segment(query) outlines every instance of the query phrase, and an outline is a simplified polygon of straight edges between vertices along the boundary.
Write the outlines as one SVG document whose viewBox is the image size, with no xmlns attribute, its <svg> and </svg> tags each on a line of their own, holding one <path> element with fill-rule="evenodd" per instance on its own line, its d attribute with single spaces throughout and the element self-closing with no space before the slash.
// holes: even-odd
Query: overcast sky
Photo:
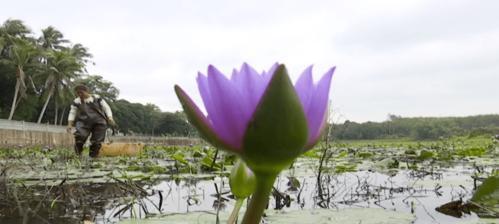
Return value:
<svg viewBox="0 0 499 224">
<path fill-rule="evenodd" d="M 198 71 L 205 72 L 208 65 L 212 64 L 227 74 L 246 61 L 258 70 L 266 70 L 275 62 L 285 63 L 293 80 L 310 64 L 314 64 L 314 77 L 317 81 L 331 66 L 337 66 L 330 95 L 337 117 L 357 121 L 384 121 L 389 113 L 404 116 L 458 116 L 499 113 L 499 1 L 487 0 L 369 1 L 320 1 L 220 0 L 108 1 L 96 0 L 74 1 L 28 1 L 3 1 L 0 5 L 0 22 L 9 18 L 22 20 L 38 35 L 41 29 L 51 25 L 57 28 L 73 43 L 80 43 L 89 48 L 95 64 L 88 69 L 91 74 L 97 74 L 114 83 L 121 92 L 120 97 L 135 102 L 157 104 L 164 112 L 182 109 L 173 91 L 173 84 L 181 85 L 197 102 L 201 103 L 195 80 Z"/>
</svg>

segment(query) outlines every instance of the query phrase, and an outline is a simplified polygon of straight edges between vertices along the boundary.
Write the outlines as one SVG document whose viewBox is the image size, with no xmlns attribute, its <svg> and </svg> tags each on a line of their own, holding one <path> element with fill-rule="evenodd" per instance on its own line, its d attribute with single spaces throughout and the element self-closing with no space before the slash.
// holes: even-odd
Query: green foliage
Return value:
<svg viewBox="0 0 499 224">
<path fill-rule="evenodd" d="M 68 40 L 64 39 L 62 33 L 51 26 L 42 30 L 42 35 L 38 38 L 33 37 L 32 31 L 19 20 L 7 20 L 0 28 L 1 47 L 0 52 L 0 78 L 4 84 L 2 94 L 0 94 L 0 117 L 9 117 L 6 111 L 13 111 L 13 118 L 19 120 L 36 121 L 36 115 L 40 114 L 40 120 L 47 111 L 45 120 L 54 123 L 58 123 L 63 119 L 58 119 L 57 115 L 67 113 L 69 105 L 65 96 L 71 87 L 73 79 L 83 72 L 89 54 L 73 54 L 73 46 Z M 54 102 L 54 107 L 47 108 L 50 102 Z M 12 99 L 12 105 L 7 104 L 8 99 Z"/>
<path fill-rule="evenodd" d="M 399 167 L 399 162 L 396 158 L 388 157 L 376 162 L 374 167 L 379 171 L 391 169 L 394 169 Z"/>
<path fill-rule="evenodd" d="M 409 155 L 416 155 L 416 151 L 413 149 L 408 149 L 404 151 L 404 154 Z"/>
<path fill-rule="evenodd" d="M 173 113 L 167 112 L 162 112 L 159 116 L 158 121 L 157 132 L 163 135 L 172 136 L 196 136 L 197 134 L 196 130 L 188 123 L 185 114 L 178 111 Z"/>
<path fill-rule="evenodd" d="M 157 165 L 152 165 L 154 166 L 146 166 L 144 170 L 142 171 L 146 172 L 150 172 L 156 174 L 162 174 L 167 173 L 167 169 L 165 167 Z"/>
<path fill-rule="evenodd" d="M 172 155 L 172 159 L 173 159 L 177 162 L 181 164 L 188 165 L 189 165 L 189 163 L 185 158 L 184 154 L 178 153 Z"/>
<path fill-rule="evenodd" d="M 484 180 L 482 184 L 476 191 L 473 196 L 471 200 L 472 201 L 488 208 L 495 211 L 495 212 L 499 213 L 499 176 L 492 176 Z"/>
<path fill-rule="evenodd" d="M 499 115 L 483 115 L 464 117 L 448 117 L 436 118 L 430 117 L 424 118 L 420 117 L 412 118 L 405 118 L 392 115 L 387 122 L 373 122 L 359 123 L 346 121 L 342 124 L 336 124 L 330 137 L 334 139 L 347 140 L 372 139 L 391 139 L 410 138 L 416 140 L 436 140 L 442 138 L 446 138 L 457 135 L 475 137 L 485 135 L 489 136 L 499 133 Z"/>
<path fill-rule="evenodd" d="M 483 156 L 487 151 L 485 148 L 475 147 L 470 147 L 472 148 L 467 148 L 459 149 L 457 150 L 456 155 L 457 155 L 461 157 L 468 157 L 472 156 L 479 157 Z"/>
<path fill-rule="evenodd" d="M 341 151 L 337 156 L 337 158 L 343 158 L 348 156 L 348 152 L 346 151 Z"/>
<path fill-rule="evenodd" d="M 434 158 L 435 155 L 434 152 L 427 150 L 421 150 L 418 157 L 419 160 L 428 160 Z"/>
<path fill-rule="evenodd" d="M 87 48 L 78 43 L 73 43 L 65 38 L 62 32 L 51 26 L 42 29 L 40 36 L 36 37 L 28 27 L 20 20 L 8 19 L 0 27 L 0 118 L 8 118 L 15 98 L 15 103 L 13 119 L 31 122 L 47 122 L 60 125 L 65 124 L 70 106 L 74 98 L 73 87 L 77 84 L 84 84 L 88 86 L 92 93 L 99 95 L 110 104 L 120 132 L 127 134 L 144 134 L 162 136 L 195 136 L 198 134 L 187 121 L 183 112 L 162 112 L 156 105 L 148 104 L 131 103 L 123 99 L 118 100 L 119 90 L 113 83 L 106 80 L 101 76 L 88 74 L 86 67 L 92 57 Z"/>
<path fill-rule="evenodd" d="M 304 153 L 301 155 L 305 157 L 316 158 L 320 158 L 321 154 L 319 150 L 313 149 L 315 150 L 311 150 L 304 152 L 306 153 Z"/>
<path fill-rule="evenodd" d="M 105 100 L 110 103 L 116 101 L 118 97 L 119 93 L 119 91 L 113 84 L 113 83 L 103 79 L 103 77 L 98 75 L 81 75 L 83 76 L 77 78 L 74 82 L 77 84 L 82 84 L 86 85 L 93 94 L 97 94 Z"/>
<path fill-rule="evenodd" d="M 212 159 L 214 158 L 209 156 L 211 155 L 206 155 L 208 156 L 203 157 L 201 161 L 201 168 L 204 170 L 220 171 L 222 169 L 222 165 L 219 163 L 215 163 L 217 162 Z"/>
<path fill-rule="evenodd" d="M 334 167 L 334 173 L 339 174 L 347 172 L 355 172 L 356 170 L 356 164 L 339 164 Z"/>
<path fill-rule="evenodd" d="M 369 152 L 360 152 L 356 155 L 363 159 L 365 159 L 373 157 L 373 153 Z"/>
<path fill-rule="evenodd" d="M 130 134 L 137 133 L 160 136 L 196 136 L 196 133 L 193 127 L 188 122 L 183 112 L 162 112 L 155 104 L 148 104 L 144 105 L 139 103 L 131 103 L 125 100 L 121 99 L 110 103 L 109 103 L 113 111 L 114 116 L 120 131 L 126 134 Z"/>
</svg>

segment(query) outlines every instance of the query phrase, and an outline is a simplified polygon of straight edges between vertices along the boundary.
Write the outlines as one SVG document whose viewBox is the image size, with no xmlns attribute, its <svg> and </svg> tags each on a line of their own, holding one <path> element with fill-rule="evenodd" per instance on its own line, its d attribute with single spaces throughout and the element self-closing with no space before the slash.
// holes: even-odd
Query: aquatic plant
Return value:
<svg viewBox="0 0 499 224">
<path fill-rule="evenodd" d="M 179 86 L 175 85 L 175 91 L 189 120 L 206 140 L 212 144 L 240 156 L 255 174 L 257 181 L 257 186 L 242 223 L 258 223 L 265 207 L 274 181 L 279 172 L 289 166 L 295 158 L 314 146 L 318 141 L 326 123 L 328 98 L 331 81 L 335 68 L 331 68 L 316 84 L 313 83 L 312 72 L 312 66 L 307 67 L 293 87 L 284 64 L 275 64 L 266 72 L 259 73 L 247 64 L 243 64 L 240 70 L 234 70 L 231 79 L 226 78 L 222 73 L 213 66 L 208 66 L 207 77 L 200 72 L 197 78 L 198 86 L 207 114 L 206 116 L 186 93 Z"/>
</svg>

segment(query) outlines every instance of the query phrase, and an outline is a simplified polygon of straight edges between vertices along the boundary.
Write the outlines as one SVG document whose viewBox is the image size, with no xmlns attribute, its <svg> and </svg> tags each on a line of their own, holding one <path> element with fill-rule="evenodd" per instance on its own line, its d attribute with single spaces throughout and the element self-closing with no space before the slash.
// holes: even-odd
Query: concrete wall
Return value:
<svg viewBox="0 0 499 224">
<path fill-rule="evenodd" d="M 54 147 L 70 147 L 75 143 L 72 135 L 66 132 L 65 126 L 50 125 L 48 124 L 42 124 L 20 121 L 16 121 L 0 119 L 0 146 L 6 147 L 13 146 L 46 146 L 51 148 Z"/>
<path fill-rule="evenodd" d="M 74 143 L 74 139 L 72 135 L 67 133 L 58 133 L 45 131 L 13 130 L 4 129 L 0 129 L 0 146 L 6 147 L 13 146 L 46 146 L 51 148 L 56 147 L 71 147 Z"/>
<path fill-rule="evenodd" d="M 73 135 L 66 132 L 66 127 L 46 124 L 41 124 L 19 121 L 13 121 L 0 119 L 0 147 L 6 147 L 19 146 L 23 147 L 28 146 L 40 146 L 53 148 L 56 147 L 72 147 L 74 143 Z M 105 141 L 116 142 L 121 142 L 125 143 L 130 142 L 142 142 L 146 144 L 163 145 L 179 145 L 202 144 L 202 140 L 195 138 L 173 137 L 140 136 L 139 136 L 110 136 Z"/>
</svg>

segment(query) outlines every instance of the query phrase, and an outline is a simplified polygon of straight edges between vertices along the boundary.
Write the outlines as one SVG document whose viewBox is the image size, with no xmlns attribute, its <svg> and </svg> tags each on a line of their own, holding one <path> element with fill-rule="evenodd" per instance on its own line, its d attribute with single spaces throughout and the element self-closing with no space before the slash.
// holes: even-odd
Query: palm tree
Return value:
<svg viewBox="0 0 499 224">
<path fill-rule="evenodd" d="M 15 20 L 9 19 L 0 26 L 0 55 L 4 63 L 9 64 L 15 68 L 16 78 L 16 83 L 14 91 L 14 95 L 8 119 L 11 120 L 18 105 L 21 98 L 26 98 L 26 85 L 25 83 L 26 75 L 24 71 L 24 67 L 37 56 L 39 52 L 32 38 L 28 36 L 32 31 L 20 20 Z"/>
<path fill-rule="evenodd" d="M 23 39 L 15 39 L 11 48 L 9 52 L 9 62 L 15 66 L 16 70 L 16 82 L 12 104 L 8 119 L 11 120 L 14 114 L 15 109 L 20 101 L 21 97 L 24 98 L 26 97 L 26 85 L 25 83 L 26 75 L 24 71 L 24 66 L 26 65 L 39 54 L 39 52 L 35 45 L 31 42 Z"/>
<path fill-rule="evenodd" d="M 57 114 L 58 108 L 58 102 L 57 98 L 63 95 L 68 95 L 67 93 L 70 89 L 71 80 L 77 77 L 82 71 L 84 67 L 84 64 L 74 56 L 71 51 L 67 49 L 64 49 L 59 51 L 50 51 L 47 58 L 47 65 L 45 73 L 46 77 L 45 86 L 44 90 L 48 90 L 47 91 L 46 99 L 43 107 L 41 111 L 37 122 L 40 123 L 44 115 L 49 102 L 51 98 L 55 95 L 55 110 Z M 54 122 L 55 124 L 57 121 L 57 115 Z"/>
<path fill-rule="evenodd" d="M 62 33 L 53 27 L 51 26 L 50 26 L 42 30 L 42 34 L 37 40 L 40 45 L 43 49 L 50 50 L 62 49 L 63 48 L 62 44 L 70 42 L 68 40 L 64 39 L 64 37 Z"/>
<path fill-rule="evenodd" d="M 26 25 L 25 26 L 23 21 L 14 19 L 7 19 L 3 24 L 1 28 L 3 31 L 5 33 L 11 36 L 16 37 L 25 37 L 31 33 L 31 31 Z"/>
<path fill-rule="evenodd" d="M 92 56 L 93 55 L 89 53 L 87 48 L 85 48 L 82 44 L 76 43 L 78 44 L 74 44 L 71 48 L 71 51 L 74 56 L 80 59 L 87 64 L 88 60 L 87 58 L 91 58 Z"/>
<path fill-rule="evenodd" d="M 1 36 L 0 37 L 0 52 L 2 52 L 4 47 L 6 44 L 5 38 Z"/>
<path fill-rule="evenodd" d="M 38 40 L 38 42 L 42 48 L 49 52 L 42 60 L 42 63 L 46 64 L 45 73 L 46 77 L 44 89 L 47 91 L 45 102 L 38 119 L 38 124 L 42 120 L 49 102 L 53 97 L 55 106 L 54 115 L 54 123 L 57 125 L 59 108 L 59 102 L 68 102 L 72 99 L 68 97 L 73 95 L 70 86 L 72 79 L 79 77 L 82 72 L 85 71 L 85 65 L 91 56 L 88 52 L 88 50 L 79 43 L 69 47 L 63 45 L 70 42 L 65 39 L 62 33 L 53 27 L 50 26 L 42 30 L 42 35 Z M 65 109 L 63 109 L 61 115 L 61 122 L 64 115 Z"/>
<path fill-rule="evenodd" d="M 0 28 L 0 38 L 3 39 L 3 48 L 1 48 L 0 55 L 6 57 L 9 55 L 11 47 L 13 47 L 14 42 L 18 39 L 29 39 L 27 35 L 31 34 L 31 30 L 26 26 L 24 24 L 21 20 L 15 20 L 9 19 L 4 22 Z"/>
</svg>

